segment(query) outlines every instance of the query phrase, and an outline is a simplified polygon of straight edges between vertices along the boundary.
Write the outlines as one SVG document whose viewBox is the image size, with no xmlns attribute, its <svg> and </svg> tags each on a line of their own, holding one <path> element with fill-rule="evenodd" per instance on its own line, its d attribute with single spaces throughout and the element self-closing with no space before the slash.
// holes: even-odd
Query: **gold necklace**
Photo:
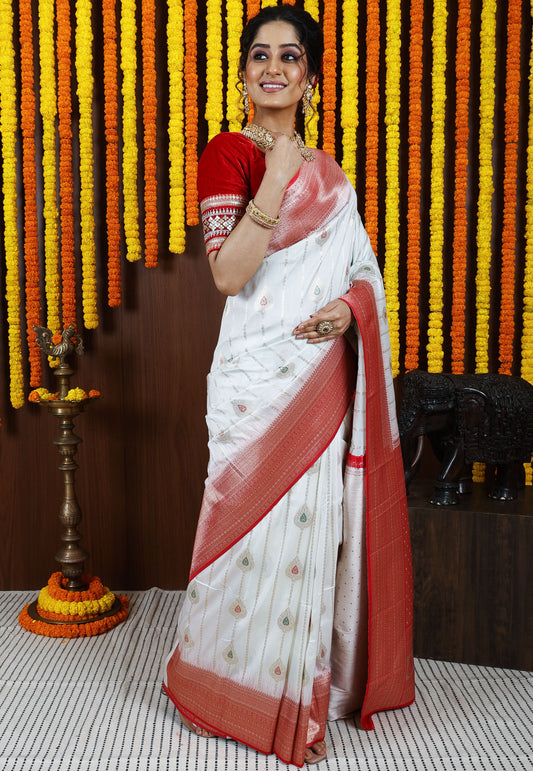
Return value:
<svg viewBox="0 0 533 771">
<path fill-rule="evenodd" d="M 246 137 L 254 141 L 260 150 L 265 152 L 273 148 L 276 142 L 276 137 L 267 129 L 256 124 L 250 123 L 240 131 Z M 314 160 L 314 154 L 312 150 L 306 147 L 304 141 L 296 130 L 290 141 L 294 141 L 304 159 L 309 162 Z"/>
</svg>

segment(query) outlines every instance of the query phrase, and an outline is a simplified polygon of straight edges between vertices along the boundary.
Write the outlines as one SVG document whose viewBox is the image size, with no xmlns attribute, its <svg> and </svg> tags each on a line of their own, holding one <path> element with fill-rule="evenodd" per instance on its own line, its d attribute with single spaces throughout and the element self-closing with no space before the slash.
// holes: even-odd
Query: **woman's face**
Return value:
<svg viewBox="0 0 533 771">
<path fill-rule="evenodd" d="M 260 27 L 248 53 L 246 68 L 243 78 L 247 85 L 248 93 L 256 111 L 267 110 L 277 111 L 291 108 L 295 110 L 308 82 L 307 60 L 305 52 L 292 25 L 282 21 L 267 22 Z"/>
</svg>

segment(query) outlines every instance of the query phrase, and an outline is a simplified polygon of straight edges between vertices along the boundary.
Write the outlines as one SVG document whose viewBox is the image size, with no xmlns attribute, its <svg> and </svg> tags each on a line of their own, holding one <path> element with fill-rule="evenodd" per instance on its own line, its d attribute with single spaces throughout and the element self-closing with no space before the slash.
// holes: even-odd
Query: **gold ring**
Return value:
<svg viewBox="0 0 533 771">
<path fill-rule="evenodd" d="M 317 333 L 321 336 L 326 336 L 332 332 L 334 328 L 334 322 L 327 320 L 325 320 L 320 322 L 316 325 L 316 329 Z"/>
</svg>

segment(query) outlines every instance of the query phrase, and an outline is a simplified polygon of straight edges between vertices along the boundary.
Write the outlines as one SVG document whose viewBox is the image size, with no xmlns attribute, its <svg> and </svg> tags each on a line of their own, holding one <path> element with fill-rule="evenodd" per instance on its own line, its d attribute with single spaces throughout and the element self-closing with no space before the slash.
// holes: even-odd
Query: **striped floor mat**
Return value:
<svg viewBox="0 0 533 771">
<path fill-rule="evenodd" d="M 50 639 L 25 632 L 16 622 L 22 606 L 35 598 L 36 592 L 0 592 L 0 770 L 47 769 L 54 771 L 153 771 L 157 770 L 198 771 L 205 769 L 255 771 L 295 768 L 281 763 L 273 756 L 264 756 L 230 741 L 197 738 L 181 727 L 173 706 L 161 691 L 162 661 L 173 644 L 180 593 L 155 590 L 128 593 L 132 607 L 128 621 L 111 631 L 95 638 L 71 640 Z M 417 698 L 412 707 L 375 716 L 375 732 L 358 731 L 350 720 L 330 723 L 327 732 L 328 759 L 319 765 L 320 771 L 413 771 L 478 769 L 533 770 L 533 673 L 423 660 L 416 660 Z"/>
</svg>

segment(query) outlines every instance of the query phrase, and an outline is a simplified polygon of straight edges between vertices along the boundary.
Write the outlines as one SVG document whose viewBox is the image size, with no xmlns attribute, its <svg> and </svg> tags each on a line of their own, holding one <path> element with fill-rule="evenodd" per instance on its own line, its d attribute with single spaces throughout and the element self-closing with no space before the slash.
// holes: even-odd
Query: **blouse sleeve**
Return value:
<svg viewBox="0 0 533 771">
<path fill-rule="evenodd" d="M 213 138 L 206 147 L 200 159 L 198 169 L 198 190 L 206 250 L 208 257 L 211 252 L 219 249 L 226 238 L 244 215 L 247 204 L 250 199 L 250 166 L 247 151 L 247 145 L 242 143 L 243 137 L 236 133 L 222 133 Z"/>
</svg>

